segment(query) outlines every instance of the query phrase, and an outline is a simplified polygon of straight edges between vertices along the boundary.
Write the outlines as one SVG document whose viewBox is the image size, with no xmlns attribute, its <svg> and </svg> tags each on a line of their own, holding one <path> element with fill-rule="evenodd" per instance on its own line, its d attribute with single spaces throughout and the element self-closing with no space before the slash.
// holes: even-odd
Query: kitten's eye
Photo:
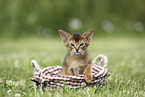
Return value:
<svg viewBox="0 0 145 97">
<path fill-rule="evenodd" d="M 71 47 L 76 46 L 72 43 L 70 43 L 70 46 L 73 46 Z"/>
<path fill-rule="evenodd" d="M 80 46 L 84 46 L 84 43 L 81 43 Z"/>
</svg>

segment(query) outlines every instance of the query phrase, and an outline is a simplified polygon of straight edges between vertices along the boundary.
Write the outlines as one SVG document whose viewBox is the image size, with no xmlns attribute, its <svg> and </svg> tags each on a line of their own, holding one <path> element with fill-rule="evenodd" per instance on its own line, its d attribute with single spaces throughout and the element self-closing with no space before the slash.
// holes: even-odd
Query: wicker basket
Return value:
<svg viewBox="0 0 145 97">
<path fill-rule="evenodd" d="M 98 55 L 92 62 L 92 70 L 93 80 L 89 83 L 86 82 L 84 78 L 84 75 L 83 74 L 79 75 L 60 75 L 60 72 L 62 68 L 62 66 L 52 66 L 41 69 L 40 70 L 39 66 L 35 60 L 32 60 L 31 63 L 33 67 L 33 74 L 35 78 L 31 78 L 31 81 L 35 82 L 37 86 L 41 87 L 42 88 L 50 87 L 52 88 L 61 87 L 78 88 L 90 86 L 90 87 L 94 87 L 98 86 L 100 82 L 104 82 L 102 83 L 105 84 L 105 79 L 106 81 L 105 77 L 110 75 L 110 73 L 107 73 L 107 66 L 108 60 L 106 56 L 102 55 Z M 95 64 L 98 59 L 98 65 Z M 103 66 L 101 65 L 104 64 Z"/>
</svg>

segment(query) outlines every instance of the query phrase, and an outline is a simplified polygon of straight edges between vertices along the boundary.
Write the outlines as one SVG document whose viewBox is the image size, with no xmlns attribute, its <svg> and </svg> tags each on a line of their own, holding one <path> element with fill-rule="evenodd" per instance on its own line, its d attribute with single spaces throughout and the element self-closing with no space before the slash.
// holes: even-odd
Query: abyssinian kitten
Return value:
<svg viewBox="0 0 145 97">
<path fill-rule="evenodd" d="M 92 66 L 91 61 L 89 55 L 87 51 L 87 48 L 89 45 L 94 33 L 94 29 L 91 29 L 89 30 L 83 34 L 79 33 L 74 33 L 71 35 L 68 33 L 62 30 L 60 30 L 58 31 L 65 45 L 68 49 L 68 51 L 66 55 L 62 65 L 62 69 L 61 74 L 64 75 L 75 75 L 84 74 L 84 79 L 85 77 L 86 82 L 90 83 L 93 77 L 92 76 Z"/>
</svg>

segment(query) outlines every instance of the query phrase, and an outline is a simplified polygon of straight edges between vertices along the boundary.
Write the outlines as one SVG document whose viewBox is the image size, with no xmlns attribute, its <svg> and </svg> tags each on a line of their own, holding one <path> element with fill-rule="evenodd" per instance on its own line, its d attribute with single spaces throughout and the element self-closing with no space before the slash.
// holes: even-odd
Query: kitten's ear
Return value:
<svg viewBox="0 0 145 97">
<path fill-rule="evenodd" d="M 62 30 L 58 30 L 60 36 L 64 43 L 66 43 L 66 42 L 70 36 L 70 34 Z"/>
<path fill-rule="evenodd" d="M 91 41 L 94 33 L 94 29 L 91 29 L 89 30 L 83 34 L 85 38 L 89 43 L 90 41 L 90 39 Z"/>
</svg>

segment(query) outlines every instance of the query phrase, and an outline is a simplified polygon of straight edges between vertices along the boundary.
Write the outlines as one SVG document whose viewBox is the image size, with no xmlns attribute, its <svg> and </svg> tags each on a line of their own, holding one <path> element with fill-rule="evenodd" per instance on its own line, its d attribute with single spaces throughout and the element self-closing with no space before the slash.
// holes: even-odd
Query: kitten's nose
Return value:
<svg viewBox="0 0 145 97">
<path fill-rule="evenodd" d="M 78 50 L 80 49 L 76 49 L 76 52 L 80 51 Z"/>
</svg>

